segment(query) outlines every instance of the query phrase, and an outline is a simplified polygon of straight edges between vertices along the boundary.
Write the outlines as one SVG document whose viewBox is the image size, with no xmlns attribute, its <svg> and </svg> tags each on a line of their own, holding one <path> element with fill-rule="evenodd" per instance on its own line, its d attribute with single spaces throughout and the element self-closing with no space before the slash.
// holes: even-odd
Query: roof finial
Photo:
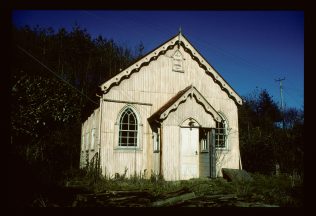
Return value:
<svg viewBox="0 0 316 216">
<path fill-rule="evenodd" d="M 182 31 L 181 26 L 180 24 L 179 30 L 179 34 L 182 34 Z"/>
</svg>

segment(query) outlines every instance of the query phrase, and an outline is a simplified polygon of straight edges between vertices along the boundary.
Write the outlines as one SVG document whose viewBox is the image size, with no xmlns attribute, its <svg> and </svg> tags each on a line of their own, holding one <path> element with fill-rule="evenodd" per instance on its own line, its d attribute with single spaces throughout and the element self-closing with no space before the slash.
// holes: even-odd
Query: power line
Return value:
<svg viewBox="0 0 316 216">
<path fill-rule="evenodd" d="M 37 62 L 46 69 L 50 72 L 55 76 L 58 78 L 67 85 L 74 89 L 75 90 L 80 94 L 85 97 L 90 101 L 95 104 L 98 105 L 98 103 L 97 103 L 86 95 L 81 92 L 75 87 L 61 77 L 51 69 L 43 63 L 30 53 L 18 45 L 16 45 L 18 49 L 19 49 L 25 53 L 27 55 Z"/>
<path fill-rule="evenodd" d="M 288 96 L 288 98 L 292 100 L 292 102 L 296 103 L 301 106 L 302 106 L 303 102 L 298 101 L 298 100 L 287 92 L 286 91 L 282 91 Z"/>
<path fill-rule="evenodd" d="M 304 90 L 290 87 L 286 86 L 288 85 L 283 85 L 286 89 L 290 91 L 298 97 L 304 97 Z"/>
</svg>

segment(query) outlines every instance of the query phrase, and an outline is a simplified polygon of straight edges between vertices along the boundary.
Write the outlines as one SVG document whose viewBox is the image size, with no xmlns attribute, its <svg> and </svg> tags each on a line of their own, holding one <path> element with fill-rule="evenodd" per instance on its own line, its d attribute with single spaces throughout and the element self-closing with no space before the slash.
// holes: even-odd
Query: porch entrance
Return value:
<svg viewBox="0 0 316 216">
<path fill-rule="evenodd" d="M 181 136 L 180 145 L 180 179 L 185 180 L 193 178 L 205 177 L 209 177 L 213 178 L 216 177 L 216 159 L 214 137 L 215 130 L 210 128 L 192 127 L 180 127 L 180 138 Z"/>
</svg>

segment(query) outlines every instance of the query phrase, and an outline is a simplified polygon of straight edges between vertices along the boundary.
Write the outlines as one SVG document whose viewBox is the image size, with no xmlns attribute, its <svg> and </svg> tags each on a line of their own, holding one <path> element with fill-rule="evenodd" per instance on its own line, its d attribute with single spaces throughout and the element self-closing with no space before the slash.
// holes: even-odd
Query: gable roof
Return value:
<svg viewBox="0 0 316 216">
<path fill-rule="evenodd" d="M 194 96 L 198 103 L 202 104 L 203 105 L 205 110 L 213 116 L 215 120 L 219 122 L 222 121 L 222 118 L 203 96 L 193 85 L 191 85 L 180 91 L 168 101 L 159 109 L 147 119 L 149 120 L 147 121 L 152 122 L 153 120 L 157 120 L 160 122 L 167 118 L 170 112 L 178 108 L 178 107 L 182 102 L 186 101 L 188 97 L 193 97 Z"/>
<path fill-rule="evenodd" d="M 200 67 L 204 69 L 206 73 L 212 77 L 215 83 L 217 83 L 221 88 L 221 89 L 227 93 L 229 97 L 233 98 L 236 103 L 242 105 L 242 99 L 228 83 L 224 79 L 205 59 L 182 34 L 181 32 L 164 43 L 148 53 L 144 56 L 115 76 L 108 80 L 100 86 L 103 92 L 108 92 L 112 86 L 117 85 L 124 79 L 128 78 L 130 76 L 134 73 L 139 71 L 143 66 L 148 65 L 152 61 L 156 60 L 159 56 L 163 54 L 168 50 L 172 49 L 176 45 L 183 47 L 185 51 L 191 55 L 193 60 L 197 61 Z"/>
</svg>

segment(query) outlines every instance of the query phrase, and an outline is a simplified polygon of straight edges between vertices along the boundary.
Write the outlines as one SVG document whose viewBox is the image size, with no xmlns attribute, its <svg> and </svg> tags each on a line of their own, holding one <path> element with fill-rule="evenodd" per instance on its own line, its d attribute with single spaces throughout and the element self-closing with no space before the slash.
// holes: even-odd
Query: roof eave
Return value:
<svg viewBox="0 0 316 216">
<path fill-rule="evenodd" d="M 234 99 L 237 104 L 242 105 L 242 99 L 237 93 L 224 79 L 214 68 L 212 65 L 207 62 L 207 61 L 194 47 L 186 38 L 185 36 L 179 33 L 161 45 L 149 52 L 143 57 L 133 63 L 121 72 L 104 83 L 100 85 L 101 91 L 107 93 L 111 87 L 111 86 L 115 85 L 119 85 L 119 84 L 124 78 L 128 78 L 132 73 L 139 71 L 141 67 L 145 64 L 149 64 L 153 60 L 157 59 L 160 54 L 166 51 L 172 46 L 176 45 L 180 39 L 181 44 L 186 51 L 190 51 L 191 55 L 194 55 L 193 59 L 198 60 L 199 66 L 203 68 L 206 72 L 209 75 L 213 78 L 216 83 L 220 85 L 222 89 L 226 91 L 230 98 Z"/>
</svg>

